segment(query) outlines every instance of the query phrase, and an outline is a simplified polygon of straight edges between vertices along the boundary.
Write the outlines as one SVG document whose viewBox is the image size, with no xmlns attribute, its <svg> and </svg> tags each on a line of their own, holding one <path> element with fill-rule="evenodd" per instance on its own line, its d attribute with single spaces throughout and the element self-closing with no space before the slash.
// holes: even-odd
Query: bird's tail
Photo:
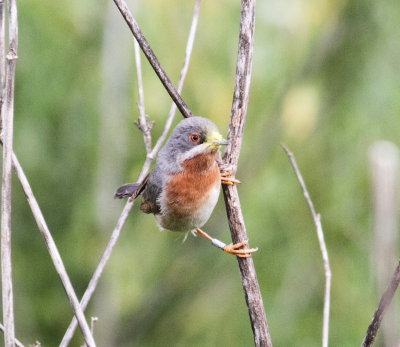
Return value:
<svg viewBox="0 0 400 347">
<path fill-rule="evenodd" d="M 142 182 L 131 183 L 125 184 L 119 187 L 116 191 L 114 195 L 114 198 L 122 199 L 131 197 L 132 199 L 136 199 L 136 197 L 140 195 L 143 191 L 147 182 L 148 174 L 143 180 Z"/>
</svg>

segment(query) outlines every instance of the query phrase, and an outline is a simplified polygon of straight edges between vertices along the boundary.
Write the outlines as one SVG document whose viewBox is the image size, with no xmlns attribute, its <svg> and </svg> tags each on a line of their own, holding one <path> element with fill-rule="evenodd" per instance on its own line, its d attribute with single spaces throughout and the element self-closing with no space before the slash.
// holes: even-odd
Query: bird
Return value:
<svg viewBox="0 0 400 347">
<path fill-rule="evenodd" d="M 241 248 L 247 245 L 247 240 L 234 244 L 227 244 L 211 236 L 201 229 L 208 220 L 218 200 L 221 184 L 235 184 L 240 182 L 231 176 L 232 172 L 228 170 L 220 170 L 217 160 L 220 147 L 229 143 L 223 138 L 215 124 L 207 118 L 196 116 L 182 119 L 177 125 L 158 154 L 154 168 L 142 182 L 124 184 L 115 191 L 114 197 L 119 199 L 128 198 L 134 199 L 140 195 L 142 196 L 140 210 L 145 213 L 154 215 L 157 223 L 161 230 L 198 234 L 208 240 L 219 249 L 245 259 L 258 250 L 257 248 Z"/>
</svg>

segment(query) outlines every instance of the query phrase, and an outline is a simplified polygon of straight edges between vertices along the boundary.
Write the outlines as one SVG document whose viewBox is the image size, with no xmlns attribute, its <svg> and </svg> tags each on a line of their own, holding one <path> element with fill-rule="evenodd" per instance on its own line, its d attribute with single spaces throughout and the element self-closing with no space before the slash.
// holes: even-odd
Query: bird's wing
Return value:
<svg viewBox="0 0 400 347">
<path fill-rule="evenodd" d="M 149 174 L 140 182 L 132 183 L 125 184 L 118 188 L 114 195 L 114 199 L 115 198 L 121 199 L 131 197 L 132 199 L 136 199 L 143 191 L 147 183 L 148 178 Z"/>
<path fill-rule="evenodd" d="M 158 200 L 159 196 L 161 195 L 163 182 L 160 168 L 156 165 L 148 177 L 147 183 L 143 191 L 142 196 L 142 202 L 140 208 L 143 212 L 156 214 L 160 213 L 160 206 Z"/>
</svg>

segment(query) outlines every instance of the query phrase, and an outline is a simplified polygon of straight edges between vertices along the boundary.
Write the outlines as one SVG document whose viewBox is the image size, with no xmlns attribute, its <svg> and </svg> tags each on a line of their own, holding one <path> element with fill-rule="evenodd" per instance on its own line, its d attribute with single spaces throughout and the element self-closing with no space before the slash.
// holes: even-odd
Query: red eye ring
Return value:
<svg viewBox="0 0 400 347">
<path fill-rule="evenodd" d="M 200 142 L 201 138 L 200 134 L 196 132 L 194 132 L 189 134 L 189 140 L 193 143 L 198 144 Z"/>
</svg>

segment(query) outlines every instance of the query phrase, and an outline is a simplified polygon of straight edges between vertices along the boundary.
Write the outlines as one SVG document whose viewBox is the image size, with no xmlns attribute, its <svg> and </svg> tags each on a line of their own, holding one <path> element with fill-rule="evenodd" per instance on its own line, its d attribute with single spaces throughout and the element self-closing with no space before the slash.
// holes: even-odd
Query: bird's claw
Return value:
<svg viewBox="0 0 400 347">
<path fill-rule="evenodd" d="M 226 169 L 222 169 L 220 170 L 221 178 L 221 183 L 224 184 L 229 185 L 240 184 L 241 182 L 233 177 L 231 177 L 233 174 L 232 170 Z"/>
<path fill-rule="evenodd" d="M 248 241 L 244 241 L 234 244 L 230 244 L 223 247 L 223 251 L 237 256 L 241 258 L 245 258 L 250 257 L 252 253 L 258 251 L 258 248 L 249 248 L 239 249 L 239 248 L 247 245 Z"/>
</svg>

